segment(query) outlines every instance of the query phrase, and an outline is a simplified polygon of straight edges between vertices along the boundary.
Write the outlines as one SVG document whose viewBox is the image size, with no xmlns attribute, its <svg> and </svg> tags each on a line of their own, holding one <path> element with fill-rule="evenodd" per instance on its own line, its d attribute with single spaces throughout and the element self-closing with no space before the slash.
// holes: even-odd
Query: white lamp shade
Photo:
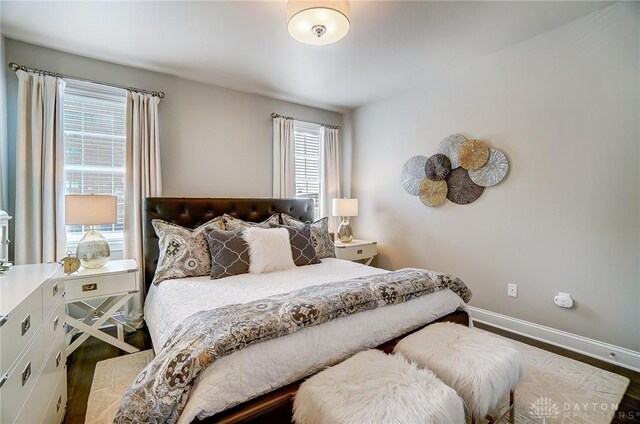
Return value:
<svg viewBox="0 0 640 424">
<path fill-rule="evenodd" d="M 117 222 L 117 197 L 112 195 L 65 195 L 65 225 L 92 225 L 113 224 Z"/>
<path fill-rule="evenodd" d="M 334 198 L 332 201 L 332 210 L 333 216 L 338 216 L 349 217 L 358 216 L 358 199 L 342 199 Z"/>
<path fill-rule="evenodd" d="M 350 8 L 349 1 L 335 1 L 319 0 L 315 1 L 297 0 L 289 0 L 287 7 L 287 19 L 289 32 L 293 38 L 305 44 L 322 45 L 333 43 L 338 41 L 344 37 L 348 32 L 350 28 Z"/>
</svg>

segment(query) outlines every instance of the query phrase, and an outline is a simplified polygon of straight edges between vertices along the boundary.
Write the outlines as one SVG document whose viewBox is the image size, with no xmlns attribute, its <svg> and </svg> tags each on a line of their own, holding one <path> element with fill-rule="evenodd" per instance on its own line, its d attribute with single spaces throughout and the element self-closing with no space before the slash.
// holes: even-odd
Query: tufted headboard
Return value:
<svg viewBox="0 0 640 424">
<path fill-rule="evenodd" d="M 275 213 L 282 212 L 290 215 L 304 222 L 314 220 L 313 199 L 269 199 L 197 198 L 150 197 L 145 199 L 143 213 L 143 231 L 144 283 L 147 291 L 153 279 L 159 255 L 158 238 L 152 225 L 152 219 L 159 219 L 185 227 L 194 228 L 216 217 L 226 213 L 234 217 L 253 222 L 261 222 Z"/>
</svg>

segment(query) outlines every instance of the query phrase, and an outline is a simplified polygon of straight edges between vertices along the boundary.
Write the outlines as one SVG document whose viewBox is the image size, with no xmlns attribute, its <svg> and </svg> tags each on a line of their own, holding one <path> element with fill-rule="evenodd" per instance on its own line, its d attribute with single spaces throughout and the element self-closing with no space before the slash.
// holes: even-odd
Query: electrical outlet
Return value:
<svg viewBox="0 0 640 424">
<path fill-rule="evenodd" d="M 518 288 L 517 284 L 509 283 L 507 292 L 508 296 L 513 297 L 517 297 L 517 294 Z"/>
</svg>

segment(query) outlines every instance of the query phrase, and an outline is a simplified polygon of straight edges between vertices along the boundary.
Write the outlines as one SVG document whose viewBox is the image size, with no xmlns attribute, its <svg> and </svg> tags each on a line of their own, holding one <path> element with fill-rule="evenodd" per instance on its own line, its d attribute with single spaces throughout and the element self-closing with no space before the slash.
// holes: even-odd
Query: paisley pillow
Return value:
<svg viewBox="0 0 640 424">
<path fill-rule="evenodd" d="M 280 224 L 280 220 L 279 213 L 275 213 L 265 220 L 259 223 L 251 222 L 240 219 L 224 213 L 223 217 L 225 220 L 226 231 L 234 231 L 251 227 L 266 228 L 270 228 L 270 224 Z"/>
<path fill-rule="evenodd" d="M 311 228 L 311 238 L 319 259 L 326 258 L 336 258 L 334 244 L 328 229 L 328 217 L 325 217 L 310 224 Z M 281 214 L 282 223 L 287 226 L 302 227 L 306 224 L 284 213 Z"/>
<path fill-rule="evenodd" d="M 205 236 L 205 231 L 211 229 L 225 230 L 224 217 L 217 217 L 194 229 L 187 228 L 161 220 L 155 219 L 151 221 L 159 240 L 159 258 L 153 282 L 156 285 L 165 280 L 197 276 L 209 275 L 211 271 L 211 258 L 208 243 Z"/>
</svg>

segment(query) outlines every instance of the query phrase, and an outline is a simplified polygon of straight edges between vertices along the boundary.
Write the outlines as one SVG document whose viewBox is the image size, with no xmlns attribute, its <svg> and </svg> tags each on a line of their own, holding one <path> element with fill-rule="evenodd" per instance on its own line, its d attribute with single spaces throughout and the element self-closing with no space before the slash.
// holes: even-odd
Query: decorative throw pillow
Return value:
<svg viewBox="0 0 640 424">
<path fill-rule="evenodd" d="M 225 225 L 227 231 L 234 231 L 239 229 L 243 229 L 251 227 L 270 228 L 270 224 L 280 224 L 280 220 L 279 213 L 275 213 L 265 220 L 259 223 L 249 222 L 232 216 L 224 213 Z"/>
<path fill-rule="evenodd" d="M 295 267 L 289 241 L 289 232 L 283 228 L 278 228 L 266 229 L 253 226 L 244 230 L 243 235 L 249 247 L 249 253 L 250 259 L 249 272 L 253 274 L 258 274 L 286 270 Z"/>
<path fill-rule="evenodd" d="M 250 261 L 249 252 L 249 248 L 242 235 L 244 230 L 228 231 L 214 229 L 210 229 L 205 232 L 209 247 L 211 259 L 211 271 L 210 275 L 212 279 L 217 279 L 229 276 L 248 273 Z"/>
<path fill-rule="evenodd" d="M 205 235 L 206 229 L 224 229 L 224 219 L 219 216 L 192 230 L 161 220 L 155 219 L 151 221 L 159 240 L 159 258 L 153 282 L 156 285 L 165 280 L 197 276 L 209 275 L 211 270 L 211 259 L 208 244 Z"/>
<path fill-rule="evenodd" d="M 335 249 L 333 241 L 328 229 L 328 218 L 326 217 L 311 223 L 311 234 L 313 243 L 319 259 L 328 258 L 326 257 L 335 258 Z M 300 227 L 306 224 L 286 214 L 282 213 L 281 215 L 282 223 L 286 226 Z"/>
<path fill-rule="evenodd" d="M 301 227 L 296 227 L 279 225 L 272 225 L 273 228 L 285 228 L 289 233 L 290 241 L 290 245 L 294 262 L 296 266 L 301 266 L 320 263 L 320 260 L 315 249 L 311 234 L 311 224 L 306 224 Z"/>
</svg>

